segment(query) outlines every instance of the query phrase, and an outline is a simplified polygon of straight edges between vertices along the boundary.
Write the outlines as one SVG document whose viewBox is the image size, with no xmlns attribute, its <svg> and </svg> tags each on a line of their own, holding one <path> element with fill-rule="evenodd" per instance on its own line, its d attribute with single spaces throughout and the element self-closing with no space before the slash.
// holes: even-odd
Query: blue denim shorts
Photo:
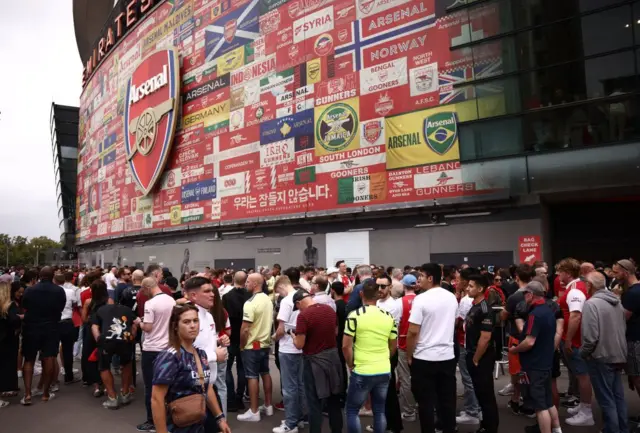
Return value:
<svg viewBox="0 0 640 433">
<path fill-rule="evenodd" d="M 245 377 L 248 379 L 258 379 L 260 376 L 269 374 L 269 347 L 257 350 L 244 350 L 241 352 L 242 360 L 245 372 Z"/>
<path fill-rule="evenodd" d="M 589 370 L 586 361 L 581 357 L 579 349 L 572 347 L 572 351 L 570 361 L 571 368 L 573 372 L 573 374 L 578 375 L 585 375 L 589 374 Z"/>
</svg>

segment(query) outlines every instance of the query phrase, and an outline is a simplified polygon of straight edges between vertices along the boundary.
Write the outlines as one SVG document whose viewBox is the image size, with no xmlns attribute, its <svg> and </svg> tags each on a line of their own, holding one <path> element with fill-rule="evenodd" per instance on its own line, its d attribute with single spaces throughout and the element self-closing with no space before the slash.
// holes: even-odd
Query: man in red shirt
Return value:
<svg viewBox="0 0 640 433">
<path fill-rule="evenodd" d="M 574 415 L 566 420 L 567 424 L 575 426 L 593 426 L 594 422 L 591 408 L 592 390 L 588 369 L 586 362 L 581 356 L 579 351 L 582 344 L 580 331 L 583 305 L 588 298 L 588 294 L 585 283 L 579 278 L 581 266 L 577 260 L 570 258 L 561 260 L 557 267 L 557 272 L 560 283 L 565 285 L 566 289 L 558 301 L 560 307 L 563 314 L 564 321 L 563 340 L 560 345 L 565 363 L 571 374 L 575 375 L 578 385 L 580 397 L 580 402 L 578 406 L 568 409 L 569 414 Z"/>
<path fill-rule="evenodd" d="M 300 288 L 293 296 L 294 311 L 299 309 L 293 341 L 296 348 L 303 350 L 304 376 L 304 386 L 308 409 L 310 433 L 321 433 L 323 420 L 322 411 L 323 403 L 326 402 L 331 433 L 338 433 L 342 431 L 343 422 L 340 398 L 345 392 L 343 385 L 342 368 L 336 344 L 336 314 L 328 305 L 315 303 L 313 296 Z"/>
<path fill-rule="evenodd" d="M 398 364 L 397 369 L 398 379 L 400 383 L 399 398 L 402 419 L 406 421 L 412 422 L 416 420 L 415 406 L 415 400 L 411 388 L 411 375 L 409 366 L 407 360 L 406 351 L 407 343 L 406 343 L 412 304 L 416 296 L 415 290 L 417 286 L 417 280 L 415 276 L 408 274 L 402 278 L 401 282 L 405 292 L 404 296 L 398 299 L 401 305 L 400 321 L 398 333 Z"/>
</svg>

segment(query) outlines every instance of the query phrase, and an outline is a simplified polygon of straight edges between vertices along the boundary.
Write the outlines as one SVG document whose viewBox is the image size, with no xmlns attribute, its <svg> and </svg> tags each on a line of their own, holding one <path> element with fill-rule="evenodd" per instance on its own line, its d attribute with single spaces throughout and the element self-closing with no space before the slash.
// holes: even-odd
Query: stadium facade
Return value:
<svg viewBox="0 0 640 433">
<path fill-rule="evenodd" d="M 498 266 L 541 257 L 552 262 L 568 254 L 588 260 L 612 260 L 632 254 L 640 235 L 632 228 L 640 209 L 639 77 L 640 61 L 640 1 L 594 0 L 477 0 L 274 0 L 172 1 L 132 0 L 118 3 L 90 26 L 75 24 L 84 71 L 80 112 L 76 238 L 82 263 L 108 265 L 163 263 L 175 273 L 204 266 L 246 268 L 265 265 L 330 264 L 336 259 L 396 265 L 433 261 Z M 94 43 L 85 44 L 91 30 Z"/>
</svg>

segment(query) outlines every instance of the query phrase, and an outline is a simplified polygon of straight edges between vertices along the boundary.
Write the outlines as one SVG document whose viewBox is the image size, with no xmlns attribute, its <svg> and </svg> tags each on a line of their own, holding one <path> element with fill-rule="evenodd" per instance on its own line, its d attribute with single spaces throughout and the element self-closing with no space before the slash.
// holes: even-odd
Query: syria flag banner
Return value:
<svg viewBox="0 0 640 433">
<path fill-rule="evenodd" d="M 177 120 L 179 96 L 179 66 L 177 53 L 174 49 L 157 50 L 144 59 L 133 72 L 127 86 L 124 115 L 124 130 L 126 158 L 133 178 L 145 196 L 151 191 L 162 173 L 170 153 Z"/>
</svg>

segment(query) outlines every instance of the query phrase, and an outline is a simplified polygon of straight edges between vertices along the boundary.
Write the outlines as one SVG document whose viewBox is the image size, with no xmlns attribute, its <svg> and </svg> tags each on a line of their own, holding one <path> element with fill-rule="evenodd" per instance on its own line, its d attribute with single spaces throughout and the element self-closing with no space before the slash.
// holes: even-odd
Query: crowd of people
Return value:
<svg viewBox="0 0 640 433">
<path fill-rule="evenodd" d="M 293 267 L 242 271 L 206 269 L 173 277 L 168 269 L 152 264 L 145 271 L 131 267 L 83 269 L 53 268 L 3 270 L 0 282 L 0 409 L 14 397 L 27 407 L 39 396 L 44 403 L 56 397 L 60 375 L 68 385 L 81 381 L 108 410 L 131 404 L 134 393 L 143 397 L 147 414 L 137 429 L 143 432 L 231 432 L 225 417 L 236 412 L 239 421 L 256 423 L 282 409 L 286 417 L 273 433 L 294 433 L 308 425 L 310 433 L 320 433 L 325 415 L 332 433 L 342 432 L 345 418 L 348 433 L 362 432 L 361 420 L 372 417 L 366 431 L 401 433 L 404 423 L 419 421 L 422 433 L 454 433 L 459 425 L 477 425 L 479 433 L 498 433 L 500 422 L 493 377 L 497 362 L 507 361 L 511 380 L 498 394 L 511 397 L 507 407 L 515 415 L 537 419 L 528 432 L 561 433 L 560 405 L 568 408 L 567 426 L 593 426 L 592 393 L 601 409 L 604 433 L 630 432 L 622 375 L 625 371 L 630 385 L 640 396 L 640 288 L 635 261 L 623 258 L 609 267 L 566 258 L 550 269 L 545 262 L 515 265 L 507 269 L 477 268 L 429 263 L 416 267 L 392 268 L 361 264 L 352 271 L 342 260 L 331 268 Z M 279 372 L 282 401 L 275 403 L 270 363 L 272 349 Z M 560 392 L 556 384 L 564 363 L 570 381 L 566 392 Z M 457 371 L 464 389 L 462 410 L 457 412 Z M 139 358 L 144 391 L 138 391 L 137 372 Z M 40 381 L 33 387 L 34 369 L 40 372 Z M 80 358 L 80 372 L 73 368 L 75 358 Z M 24 392 L 20 397 L 19 376 L 23 378 Z M 115 385 L 114 372 L 122 383 Z"/>
</svg>

